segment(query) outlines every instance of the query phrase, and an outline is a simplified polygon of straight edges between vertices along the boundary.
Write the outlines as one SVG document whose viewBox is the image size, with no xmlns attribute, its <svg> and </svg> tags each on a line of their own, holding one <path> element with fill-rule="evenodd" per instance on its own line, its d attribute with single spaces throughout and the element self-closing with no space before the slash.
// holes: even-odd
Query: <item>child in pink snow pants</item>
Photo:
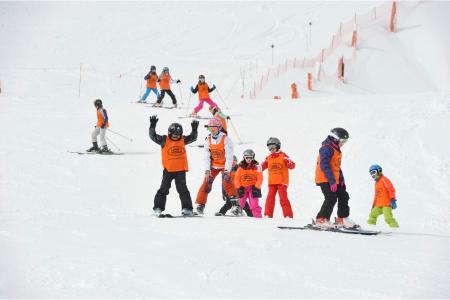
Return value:
<svg viewBox="0 0 450 300">
<path fill-rule="evenodd" d="M 259 205 L 259 198 L 261 198 L 261 185 L 263 180 L 261 167 L 260 167 L 258 162 L 254 159 L 255 155 L 254 151 L 250 149 L 245 150 L 243 156 L 243 160 L 239 164 L 238 168 L 235 175 L 235 186 L 238 192 L 240 208 L 244 208 L 248 198 L 249 202 L 249 206 L 252 212 L 254 218 L 262 218 L 261 209 Z"/>
<path fill-rule="evenodd" d="M 211 107 L 218 107 L 216 103 L 210 98 L 209 93 L 215 90 L 216 88 L 214 84 L 211 89 L 205 81 L 205 76 L 200 74 L 199 79 L 199 80 L 195 88 L 191 86 L 191 92 L 195 94 L 196 93 L 198 92 L 199 96 L 199 104 L 195 107 L 193 113 L 192 111 L 191 116 L 195 117 L 197 116 L 199 111 L 203 108 L 204 102 L 205 102 Z"/>
</svg>

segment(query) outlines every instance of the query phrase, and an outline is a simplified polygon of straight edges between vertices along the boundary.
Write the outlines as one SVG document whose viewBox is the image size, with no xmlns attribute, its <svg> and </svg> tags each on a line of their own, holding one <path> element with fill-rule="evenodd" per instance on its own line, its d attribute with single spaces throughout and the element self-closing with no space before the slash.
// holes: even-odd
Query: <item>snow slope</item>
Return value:
<svg viewBox="0 0 450 300">
<path fill-rule="evenodd" d="M 338 22 L 350 18 L 355 10 L 363 12 L 377 3 L 366 2 L 246 2 L 239 5 L 233 2 L 31 3 L 12 3 L 0 2 L 0 40 L 9 42 L 0 44 L 0 135 L 3 141 L 0 150 L 0 297 L 9 298 L 385 298 L 450 298 L 449 278 L 450 208 L 449 142 L 446 138 L 449 126 L 450 102 L 448 69 L 444 63 L 449 61 L 445 43 L 432 50 L 416 41 L 413 29 L 401 31 L 394 35 L 383 33 L 365 41 L 356 65 L 359 73 L 348 80 L 356 86 L 370 89 L 370 93 L 354 87 L 323 86 L 313 95 L 295 100 L 239 100 L 239 69 L 256 57 L 261 68 L 271 65 L 270 43 L 280 41 L 279 57 L 289 57 L 292 52 L 303 51 L 305 23 L 313 17 L 316 24 L 313 45 L 328 38 Z M 158 133 L 164 133 L 171 122 L 180 122 L 188 133 L 190 120 L 177 118 L 191 110 L 197 98 L 189 95 L 188 88 L 201 72 L 219 89 L 212 95 L 231 117 L 238 134 L 232 129 L 230 135 L 235 142 L 235 154 L 240 157 L 244 149 L 253 148 L 260 162 L 267 154 L 265 143 L 269 136 L 279 136 L 283 148 L 298 165 L 291 175 L 289 195 L 296 218 L 284 221 L 277 203 L 274 219 L 222 218 L 213 216 L 223 203 L 217 181 L 211 192 L 204 219 L 156 219 L 151 216 L 154 196 L 161 179 L 160 148 L 148 138 L 149 115 L 159 114 Z M 367 171 L 370 164 L 379 163 L 397 188 L 399 208 L 393 212 L 400 225 L 398 230 L 389 229 L 380 217 L 376 229 L 393 233 L 370 237 L 306 231 L 279 231 L 276 225 L 303 225 L 315 216 L 322 202 L 322 195 L 314 183 L 314 170 L 318 148 L 330 129 L 340 125 L 350 132 L 351 139 L 344 147 L 343 168 L 350 196 L 351 217 L 365 227 L 373 196 L 373 183 Z M 182 84 L 173 87 L 183 110 L 160 110 L 132 103 L 141 93 L 142 75 L 151 64 L 170 67 L 173 77 L 182 79 Z M 66 151 L 88 149 L 95 116 L 92 100 L 102 98 L 111 118 L 111 129 L 133 138 L 133 143 L 109 132 L 108 137 L 127 155 L 118 156 L 80 156 Z M 431 28 L 440 28 L 444 34 L 442 11 L 448 10 L 448 3 L 427 2 L 417 6 L 406 18 L 397 20 L 401 29 L 417 24 L 422 36 Z M 402 73 L 410 75 L 401 88 L 395 83 L 374 84 L 384 73 L 377 50 L 370 50 L 373 45 L 390 48 L 384 56 L 401 57 L 406 51 L 417 64 L 411 65 L 392 59 L 389 66 L 396 69 L 395 82 Z M 189 158 L 188 186 L 194 200 L 202 178 L 200 147 L 187 147 Z M 178 213 L 181 205 L 173 188 L 167 202 L 167 212 Z M 426 69 L 430 81 L 419 86 L 412 72 Z M 290 73 L 267 88 L 281 90 L 290 85 Z M 80 61 L 82 65 L 81 98 L 78 94 Z M 201 120 L 199 142 L 207 135 Z M 263 197 L 268 188 L 263 184 Z"/>
</svg>

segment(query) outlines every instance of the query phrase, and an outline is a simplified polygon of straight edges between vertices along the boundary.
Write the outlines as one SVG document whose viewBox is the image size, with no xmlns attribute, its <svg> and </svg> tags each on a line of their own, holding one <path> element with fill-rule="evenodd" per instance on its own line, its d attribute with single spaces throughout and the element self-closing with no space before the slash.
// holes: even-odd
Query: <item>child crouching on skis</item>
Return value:
<svg viewBox="0 0 450 300">
<path fill-rule="evenodd" d="M 239 197 L 239 203 L 241 208 L 245 208 L 248 198 L 250 208 L 254 218 L 262 218 L 261 209 L 259 205 L 259 198 L 262 198 L 261 191 L 261 186 L 263 178 L 261 168 L 258 162 L 254 159 L 255 155 L 254 151 L 250 149 L 246 149 L 243 154 L 243 160 L 239 164 L 235 177 L 234 182 L 235 186 L 237 189 Z"/>
<path fill-rule="evenodd" d="M 375 181 L 375 192 L 374 199 L 371 211 L 369 215 L 368 224 L 372 225 L 376 225 L 377 219 L 383 213 L 386 223 L 392 228 L 398 228 L 399 226 L 392 213 L 392 210 L 397 208 L 396 201 L 395 190 L 391 182 L 387 177 L 383 175 L 381 166 L 375 164 L 370 167 L 369 170 L 371 176 Z"/>
</svg>

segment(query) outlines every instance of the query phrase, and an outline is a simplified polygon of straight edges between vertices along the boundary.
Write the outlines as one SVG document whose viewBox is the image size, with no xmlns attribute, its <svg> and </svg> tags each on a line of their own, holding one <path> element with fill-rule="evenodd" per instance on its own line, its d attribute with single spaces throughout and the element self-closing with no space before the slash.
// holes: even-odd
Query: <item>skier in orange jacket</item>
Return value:
<svg viewBox="0 0 450 300">
<path fill-rule="evenodd" d="M 158 100 L 160 98 L 160 94 L 157 88 L 157 82 L 159 78 L 157 74 L 156 73 L 156 68 L 155 66 L 151 66 L 149 73 L 144 77 L 144 80 L 146 80 L 146 91 L 144 94 L 138 102 L 141 103 L 146 103 L 146 100 L 149 95 L 152 91 L 156 94 Z"/>
<path fill-rule="evenodd" d="M 383 213 L 386 222 L 390 227 L 394 228 L 398 228 L 399 226 L 392 213 L 392 210 L 397 208 L 395 190 L 390 180 L 383 174 L 381 166 L 375 164 L 370 167 L 369 170 L 371 176 L 375 181 L 375 193 L 372 207 L 367 224 L 376 225 L 377 219 Z"/>
<path fill-rule="evenodd" d="M 289 170 L 295 168 L 295 164 L 289 157 L 289 156 L 280 150 L 281 144 L 280 140 L 275 137 L 270 137 L 267 142 L 267 147 L 271 153 L 261 165 L 263 171 L 268 168 L 268 181 L 269 191 L 266 200 L 264 212 L 264 216 L 272 218 L 274 210 L 276 193 L 278 192 L 283 213 L 284 218 L 293 218 L 293 213 L 287 193 L 287 188 L 289 184 Z"/>
<path fill-rule="evenodd" d="M 106 131 L 109 126 L 109 120 L 107 112 L 105 108 L 103 107 L 102 100 L 97 99 L 93 102 L 96 109 L 97 121 L 96 125 L 91 135 L 92 141 L 93 146 L 86 151 L 89 152 L 96 152 L 102 154 L 110 154 L 113 152 L 107 147 L 106 138 Z M 100 148 L 97 141 L 97 136 L 99 136 L 100 144 Z"/>
<path fill-rule="evenodd" d="M 173 106 L 175 109 L 177 106 L 177 100 L 170 87 L 170 83 L 178 83 L 182 82 L 178 79 L 174 81 L 169 73 L 169 69 L 168 67 L 164 67 L 162 72 L 157 81 L 160 85 L 161 94 L 157 101 L 154 105 L 154 107 L 161 107 L 161 103 L 166 93 L 170 96 L 172 100 Z"/>
</svg>

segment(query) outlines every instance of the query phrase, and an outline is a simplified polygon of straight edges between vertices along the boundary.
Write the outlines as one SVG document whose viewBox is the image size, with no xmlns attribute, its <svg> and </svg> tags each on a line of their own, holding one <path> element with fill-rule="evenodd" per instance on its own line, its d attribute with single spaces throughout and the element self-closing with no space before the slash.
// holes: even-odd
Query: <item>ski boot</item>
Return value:
<svg viewBox="0 0 450 300">
<path fill-rule="evenodd" d="M 202 215 L 204 214 L 204 210 L 205 206 L 204 204 L 198 204 L 196 208 L 196 211 L 198 215 Z"/>
<path fill-rule="evenodd" d="M 177 108 L 178 107 L 177 103 L 174 103 L 173 106 L 173 108 Z"/>
<path fill-rule="evenodd" d="M 184 217 L 190 217 L 194 216 L 193 210 L 192 209 L 184 208 L 183 208 L 181 212 L 181 215 Z"/>
<path fill-rule="evenodd" d="M 222 212 L 217 212 L 216 211 L 215 216 L 223 216 L 226 214 L 220 213 Z"/>
<path fill-rule="evenodd" d="M 199 116 L 198 115 L 194 110 L 189 116 L 193 118 L 198 118 Z"/>
<path fill-rule="evenodd" d="M 161 103 L 157 102 L 153 104 L 153 107 L 160 107 L 163 105 Z"/>
<path fill-rule="evenodd" d="M 98 148 L 98 144 L 97 142 L 93 142 L 93 146 L 85 151 L 88 152 L 99 152 L 100 150 L 99 146 Z"/>
<path fill-rule="evenodd" d="M 334 225 L 337 227 L 342 227 L 350 229 L 356 229 L 360 227 L 359 225 L 358 225 L 353 221 L 349 218 L 341 218 L 337 217 L 336 216 Z"/>
<path fill-rule="evenodd" d="M 238 205 L 234 205 L 231 209 L 231 213 L 236 216 L 239 217 L 243 216 L 242 208 Z"/>
<path fill-rule="evenodd" d="M 101 150 L 98 151 L 100 155 L 101 154 L 110 154 L 114 153 L 106 146 L 108 145 L 104 145 Z"/>
<path fill-rule="evenodd" d="M 327 218 L 319 217 L 320 218 L 316 218 L 315 223 L 314 221 L 312 225 L 317 228 L 324 229 L 330 228 L 334 227 L 329 221 Z"/>
<path fill-rule="evenodd" d="M 162 210 L 159 208 L 155 208 L 153 211 L 153 215 L 157 217 L 158 217 L 162 214 Z"/>
</svg>

